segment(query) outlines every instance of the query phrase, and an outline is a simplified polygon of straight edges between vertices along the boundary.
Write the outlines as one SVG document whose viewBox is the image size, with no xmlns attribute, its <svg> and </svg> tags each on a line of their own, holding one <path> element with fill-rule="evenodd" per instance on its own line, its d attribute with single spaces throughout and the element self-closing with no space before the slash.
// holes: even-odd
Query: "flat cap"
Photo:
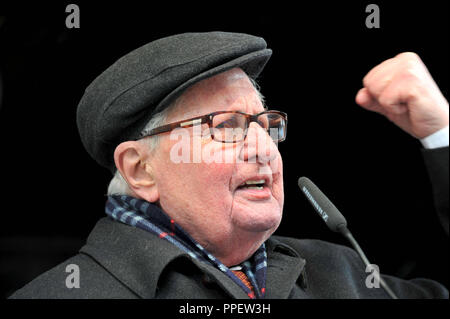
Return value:
<svg viewBox="0 0 450 319">
<path fill-rule="evenodd" d="M 240 33 L 216 32 L 206 33 L 186 33 L 155 40 L 131 52 L 118 60 L 94 80 L 86 89 L 77 109 L 77 123 L 82 142 L 89 154 L 101 165 L 109 169 L 113 174 L 116 170 L 113 157 L 116 146 L 124 141 L 137 139 L 140 133 L 153 115 L 167 107 L 190 86 L 202 80 L 233 68 L 240 67 L 252 78 L 256 78 L 265 66 L 272 53 L 263 38 Z"/>
</svg>

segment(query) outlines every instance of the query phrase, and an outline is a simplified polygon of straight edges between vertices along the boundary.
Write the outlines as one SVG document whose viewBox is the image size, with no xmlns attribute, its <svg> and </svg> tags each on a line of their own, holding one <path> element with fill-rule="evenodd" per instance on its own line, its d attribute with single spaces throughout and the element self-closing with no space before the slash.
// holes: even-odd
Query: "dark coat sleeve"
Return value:
<svg viewBox="0 0 450 319">
<path fill-rule="evenodd" d="M 422 153 L 427 171 L 431 182 L 435 209 L 441 223 L 448 236 L 449 232 L 449 148 L 447 147 L 432 149 L 422 149 Z M 382 276 L 391 288 L 395 291 L 399 298 L 449 298 L 448 291 L 444 286 L 432 280 L 420 278 L 409 280 L 405 280 L 388 276 Z"/>
<path fill-rule="evenodd" d="M 317 240 L 300 240 L 284 238 L 283 242 L 291 246 L 306 259 L 307 288 L 303 291 L 300 287 L 295 286 L 290 298 L 304 298 L 304 294 L 310 298 L 356 298 L 371 299 L 390 298 L 382 288 L 366 288 L 365 281 L 368 275 L 365 271 L 365 266 L 355 251 L 350 248 Z M 448 235 L 449 223 L 449 200 L 448 196 L 449 164 L 449 148 L 442 148 L 422 151 L 425 163 L 431 182 L 435 208 L 443 227 Z M 447 288 L 434 280 L 419 278 L 408 280 L 392 276 L 382 275 L 384 279 L 399 298 L 404 299 L 440 298 L 449 299 Z"/>
<path fill-rule="evenodd" d="M 449 148 L 447 147 L 432 149 L 422 149 L 422 153 L 431 184 L 435 209 L 441 224 L 448 236 L 449 232 Z M 420 278 L 409 280 L 405 280 L 389 276 L 383 276 L 389 285 L 397 294 L 399 298 L 449 298 L 448 291 L 444 286 L 432 280 Z"/>
<path fill-rule="evenodd" d="M 432 186 L 433 195 L 435 208 L 441 223 L 448 236 L 449 232 L 449 147 L 442 147 L 444 148 L 430 149 L 432 150 L 423 149 L 422 152 Z"/>
</svg>

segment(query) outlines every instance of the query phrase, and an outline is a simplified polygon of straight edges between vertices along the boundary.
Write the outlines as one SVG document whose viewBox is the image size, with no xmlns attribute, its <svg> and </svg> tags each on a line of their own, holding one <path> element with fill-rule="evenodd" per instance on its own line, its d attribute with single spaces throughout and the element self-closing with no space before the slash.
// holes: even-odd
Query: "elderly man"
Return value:
<svg viewBox="0 0 450 319">
<path fill-rule="evenodd" d="M 87 89 L 78 107 L 78 126 L 83 143 L 92 157 L 115 175 L 109 186 L 105 218 L 101 219 L 77 255 L 39 277 L 14 294 L 13 298 L 369 298 L 390 298 L 383 289 L 371 289 L 365 286 L 365 268 L 356 253 L 349 248 L 312 240 L 301 240 L 272 236 L 281 221 L 284 202 L 282 160 L 276 144 L 286 138 L 287 114 L 266 108 L 254 81 L 272 54 L 263 39 L 245 34 L 213 32 L 171 36 L 148 44 L 121 58 L 96 79 Z M 424 152 L 442 218 L 448 224 L 448 129 L 448 104 L 416 54 L 404 53 L 384 62 L 372 70 L 364 79 L 364 86 L 356 96 L 356 102 L 365 108 L 382 114 L 431 149 Z M 442 285 L 426 279 L 406 280 L 385 276 L 393 291 L 401 298 L 448 298 L 448 292 Z M 66 271 L 68 265 L 78 271 L 79 281 L 74 285 Z"/>
</svg>

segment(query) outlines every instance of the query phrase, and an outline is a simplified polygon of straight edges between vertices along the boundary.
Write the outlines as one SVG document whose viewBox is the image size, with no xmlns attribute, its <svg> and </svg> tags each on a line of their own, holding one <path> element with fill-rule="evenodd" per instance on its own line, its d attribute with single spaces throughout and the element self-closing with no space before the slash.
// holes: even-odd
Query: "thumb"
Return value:
<svg viewBox="0 0 450 319">
<path fill-rule="evenodd" d="M 356 95 L 355 100 L 356 103 L 365 109 L 371 111 L 376 112 L 382 114 L 384 114 L 383 110 L 376 100 L 373 98 L 368 89 L 364 87 L 360 89 Z"/>
</svg>

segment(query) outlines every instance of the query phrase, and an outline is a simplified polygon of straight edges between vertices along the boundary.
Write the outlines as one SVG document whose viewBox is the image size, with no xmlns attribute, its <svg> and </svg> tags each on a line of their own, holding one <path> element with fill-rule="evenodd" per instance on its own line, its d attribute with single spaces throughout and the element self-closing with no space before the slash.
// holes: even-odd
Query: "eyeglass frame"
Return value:
<svg viewBox="0 0 450 319">
<path fill-rule="evenodd" d="M 140 139 L 164 133 L 169 132 L 177 128 L 183 128 L 190 127 L 196 125 L 208 124 L 210 131 L 211 138 L 216 141 L 224 143 L 236 143 L 245 140 L 248 130 L 250 123 L 255 122 L 259 124 L 257 120 L 259 116 L 269 113 L 281 115 L 285 122 L 284 129 L 285 133 L 283 138 L 273 142 L 281 142 L 285 140 L 287 135 L 287 124 L 288 120 L 287 113 L 275 110 L 266 110 L 257 114 L 253 115 L 238 111 L 219 111 L 211 113 L 201 116 L 187 119 L 168 124 L 149 130 L 145 130 L 140 133 L 140 137 L 137 139 Z M 242 139 L 237 141 L 226 141 L 218 140 L 214 139 L 214 128 L 212 125 L 214 116 L 219 114 L 223 114 L 226 113 L 235 113 L 240 114 L 245 116 L 246 120 L 246 128 L 245 133 Z"/>
</svg>

